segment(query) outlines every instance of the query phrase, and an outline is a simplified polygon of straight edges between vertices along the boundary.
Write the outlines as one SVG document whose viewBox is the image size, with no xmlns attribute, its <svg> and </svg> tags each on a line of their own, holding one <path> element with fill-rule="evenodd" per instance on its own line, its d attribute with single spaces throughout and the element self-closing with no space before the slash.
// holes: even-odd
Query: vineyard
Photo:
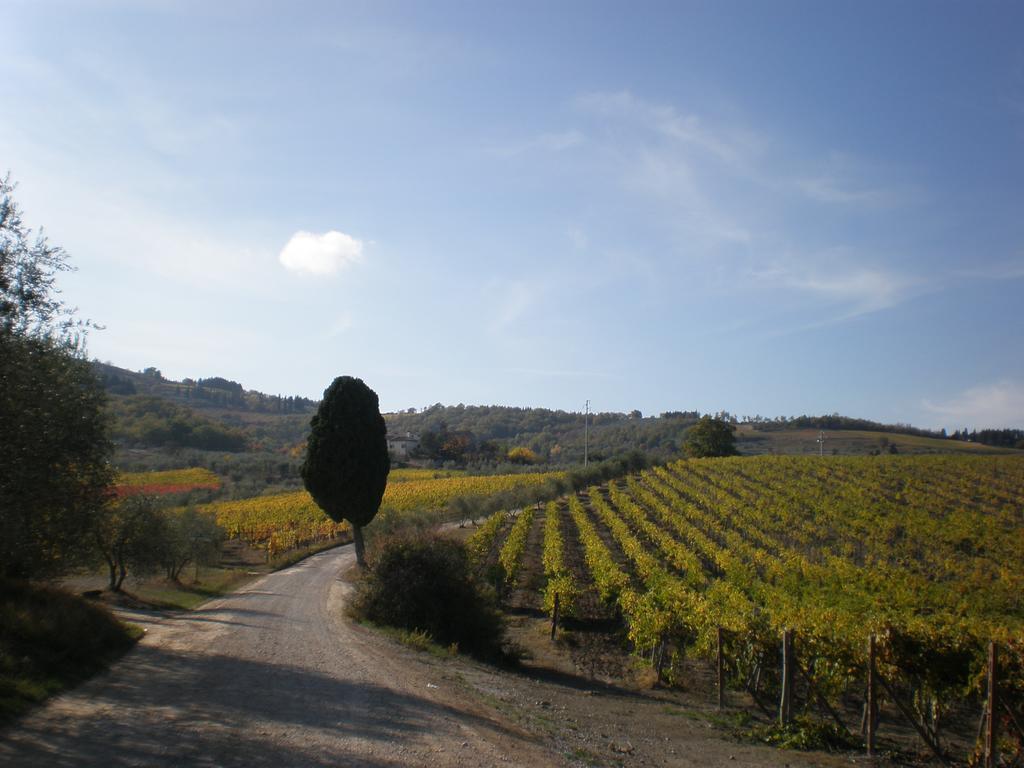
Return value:
<svg viewBox="0 0 1024 768">
<path fill-rule="evenodd" d="M 208 469 L 200 468 L 130 473 L 123 473 L 118 476 L 115 483 L 115 493 L 120 497 L 139 494 L 160 495 L 183 493 L 195 490 L 216 490 L 220 488 L 221 482 L 217 475 Z"/>
<path fill-rule="evenodd" d="M 924 738 L 939 748 L 940 723 L 952 705 L 984 694 L 985 649 L 991 640 L 1007 650 L 1007 691 L 1024 691 L 1020 665 L 1024 627 L 1024 458 L 948 456 L 825 458 L 769 457 L 678 461 L 513 516 L 498 514 L 486 522 L 469 542 L 478 564 L 498 572 L 509 589 L 531 585 L 536 610 L 585 620 L 620 615 L 632 652 L 651 661 L 668 680 L 680 681 L 685 656 L 726 657 L 731 684 L 762 696 L 775 696 L 784 684 L 778 668 L 782 632 L 794 639 L 809 693 L 841 724 L 835 708 L 864 686 L 869 636 L 878 638 L 877 665 L 882 677 L 901 682 Z M 533 528 L 540 555 L 528 558 L 537 573 L 523 567 L 525 544 Z"/>
<path fill-rule="evenodd" d="M 215 502 L 201 507 L 201 511 L 212 512 L 229 537 L 243 540 L 251 546 L 267 550 L 269 556 L 292 549 L 346 537 L 351 533 L 348 524 L 331 521 L 304 490 L 240 500 Z M 391 472 L 382 503 L 382 512 L 409 513 L 443 508 L 456 497 L 487 496 L 519 488 L 541 486 L 562 473 L 540 473 L 484 476 L 471 476 L 448 472 L 435 472 L 431 470 L 401 469 Z"/>
</svg>

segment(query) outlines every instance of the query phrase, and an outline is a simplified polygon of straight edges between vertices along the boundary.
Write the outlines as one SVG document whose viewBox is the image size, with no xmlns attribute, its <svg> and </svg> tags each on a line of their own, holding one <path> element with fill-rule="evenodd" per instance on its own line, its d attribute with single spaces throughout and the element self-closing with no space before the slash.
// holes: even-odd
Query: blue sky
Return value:
<svg viewBox="0 0 1024 768">
<path fill-rule="evenodd" d="M 938 427 L 1024 426 L 1024 45 L 1024 6 L 1018 3 L 879 2 L 535 3 L 55 3 L 3 0 L 5 52 L 0 58 L 0 168 L 11 172 L 26 219 L 68 250 L 78 271 L 62 281 L 67 300 L 106 328 L 90 337 L 91 355 L 133 369 L 154 365 L 173 378 L 221 375 L 266 392 L 318 396 L 336 374 L 359 375 L 379 393 L 384 410 L 443 403 L 530 405 L 579 410 L 588 397 L 597 410 L 698 410 L 770 415 L 831 412 Z"/>
</svg>

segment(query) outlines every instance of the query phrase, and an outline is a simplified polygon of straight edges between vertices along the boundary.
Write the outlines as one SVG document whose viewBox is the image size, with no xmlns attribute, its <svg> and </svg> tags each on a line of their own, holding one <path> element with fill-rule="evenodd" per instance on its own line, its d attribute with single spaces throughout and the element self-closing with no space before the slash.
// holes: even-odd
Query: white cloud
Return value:
<svg viewBox="0 0 1024 768">
<path fill-rule="evenodd" d="M 982 429 L 987 428 L 1015 428 L 1024 427 L 1024 383 L 1005 380 L 991 384 L 975 386 L 946 401 L 934 402 L 927 400 L 923 401 L 924 408 L 931 413 L 945 418 L 952 422 L 949 426 L 956 428 L 966 427 Z"/>
<path fill-rule="evenodd" d="M 331 275 L 363 259 L 363 242 L 347 234 L 332 230 L 320 235 L 304 231 L 296 232 L 280 252 L 279 261 L 288 271 L 317 275 Z"/>
</svg>

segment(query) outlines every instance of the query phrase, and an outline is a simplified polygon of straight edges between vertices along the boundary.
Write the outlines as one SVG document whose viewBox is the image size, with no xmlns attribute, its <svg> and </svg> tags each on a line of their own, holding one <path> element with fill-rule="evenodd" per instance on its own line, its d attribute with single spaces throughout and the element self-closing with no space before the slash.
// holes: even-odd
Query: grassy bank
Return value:
<svg viewBox="0 0 1024 768">
<path fill-rule="evenodd" d="M 104 607 L 56 588 L 21 582 L 0 582 L 0 722 L 8 721 L 46 698 L 91 676 L 127 651 L 142 634 L 141 629 L 120 622 Z"/>
<path fill-rule="evenodd" d="M 177 583 L 164 579 L 147 580 L 130 589 L 130 594 L 139 600 L 157 609 L 170 609 L 193 610 L 206 601 L 229 594 L 266 571 L 266 567 L 259 567 L 252 570 L 242 570 L 237 568 L 201 567 L 196 580 L 191 574 Z"/>
</svg>

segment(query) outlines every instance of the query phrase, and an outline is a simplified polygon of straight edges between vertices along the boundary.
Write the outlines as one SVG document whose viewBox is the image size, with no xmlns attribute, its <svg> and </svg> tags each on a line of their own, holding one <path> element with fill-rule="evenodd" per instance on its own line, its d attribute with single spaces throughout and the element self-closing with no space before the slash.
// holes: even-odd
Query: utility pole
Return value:
<svg viewBox="0 0 1024 768">
<path fill-rule="evenodd" d="M 588 453 L 589 431 L 588 427 L 589 417 L 589 399 L 586 400 L 585 413 L 585 437 L 584 460 L 584 467 L 586 468 L 588 464 Z"/>
<path fill-rule="evenodd" d="M 819 444 L 819 456 L 823 456 L 823 452 L 826 435 L 822 429 L 819 434 L 817 441 Z"/>
</svg>

